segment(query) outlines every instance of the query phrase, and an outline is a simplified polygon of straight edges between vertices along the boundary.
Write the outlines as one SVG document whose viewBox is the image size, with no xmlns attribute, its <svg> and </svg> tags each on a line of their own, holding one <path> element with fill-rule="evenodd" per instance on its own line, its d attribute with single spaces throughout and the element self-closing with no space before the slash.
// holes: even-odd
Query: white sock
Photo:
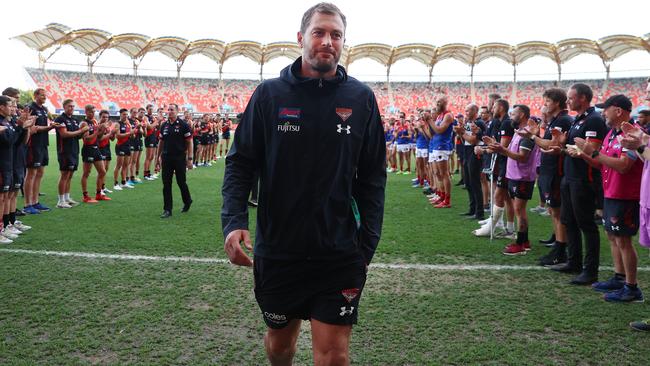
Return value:
<svg viewBox="0 0 650 366">
<path fill-rule="evenodd" d="M 64 201 L 66 202 L 70 199 L 69 194 L 70 193 L 64 193 L 63 198 Z"/>
<path fill-rule="evenodd" d="M 492 225 L 493 227 L 501 220 L 504 210 L 504 208 L 503 207 L 499 207 L 495 205 L 494 204 L 493 209 Z"/>
<path fill-rule="evenodd" d="M 507 222 L 507 226 L 506 227 L 507 231 L 512 232 L 514 232 L 514 221 L 512 222 Z"/>
<path fill-rule="evenodd" d="M 64 202 L 65 200 L 65 195 L 58 195 L 58 203 L 60 204 Z"/>
</svg>

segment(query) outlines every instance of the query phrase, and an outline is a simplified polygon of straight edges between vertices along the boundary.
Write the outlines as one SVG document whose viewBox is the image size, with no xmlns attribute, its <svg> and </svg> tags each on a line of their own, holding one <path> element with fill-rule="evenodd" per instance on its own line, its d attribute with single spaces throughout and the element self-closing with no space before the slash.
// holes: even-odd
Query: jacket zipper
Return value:
<svg viewBox="0 0 650 366">
<path fill-rule="evenodd" d="M 319 79 L 319 88 L 322 88 L 323 86 L 323 79 Z"/>
</svg>

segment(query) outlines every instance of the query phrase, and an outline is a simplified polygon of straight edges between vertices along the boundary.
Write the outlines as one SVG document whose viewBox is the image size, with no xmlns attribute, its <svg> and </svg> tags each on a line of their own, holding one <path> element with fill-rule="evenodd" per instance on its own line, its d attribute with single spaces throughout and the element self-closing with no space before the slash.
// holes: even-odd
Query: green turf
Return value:
<svg viewBox="0 0 650 366">
<path fill-rule="evenodd" d="M 0 288 L 0 364 L 263 364 L 265 359 L 261 338 L 265 329 L 252 294 L 251 270 L 221 264 L 161 263 L 75 258 L 61 258 L 0 252 L 0 275 L 4 280 Z M 647 335 L 628 330 L 627 322 L 650 316 L 645 304 L 607 304 L 592 290 L 566 285 L 569 277 L 545 271 L 462 272 L 449 271 L 393 270 L 372 268 L 361 305 L 360 320 L 352 339 L 352 359 L 355 364 L 380 365 L 413 364 L 566 364 L 649 364 Z M 223 166 L 223 159 L 216 166 L 189 171 L 188 180 L 194 203 L 189 213 L 180 214 L 180 193 L 174 188 L 176 203 L 173 217 L 164 221 L 158 217 L 162 209 L 161 181 L 147 182 L 127 191 L 112 193 L 114 200 L 23 218 L 35 228 L 7 247 L 23 249 L 211 257 L 224 257 L 219 217 Z M 467 192 L 455 188 L 452 209 L 432 209 L 418 190 L 409 187 L 410 176 L 389 175 L 384 229 L 375 262 L 493 264 L 531 265 L 547 250 L 535 244 L 529 256 L 505 257 L 499 253 L 506 241 L 474 238 L 469 232 L 477 226 L 457 215 L 466 209 Z M 42 201 L 53 207 L 56 201 L 57 160 L 46 171 Z M 550 219 L 531 214 L 531 240 L 546 237 L 550 232 Z M 301 335 L 296 363 L 311 364 L 309 331 Z M 602 235 L 602 264 L 611 264 L 608 244 Z M 72 198 L 80 199 L 79 172 L 74 179 Z M 649 266 L 648 251 L 640 248 L 640 266 Z M 650 281 L 650 272 L 639 275 L 642 288 Z"/>
</svg>

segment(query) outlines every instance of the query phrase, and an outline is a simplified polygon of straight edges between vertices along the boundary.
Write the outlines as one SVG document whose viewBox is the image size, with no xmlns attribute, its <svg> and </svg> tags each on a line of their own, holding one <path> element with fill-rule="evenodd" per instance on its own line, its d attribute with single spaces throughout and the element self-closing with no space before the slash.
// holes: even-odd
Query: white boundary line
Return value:
<svg viewBox="0 0 650 366">
<path fill-rule="evenodd" d="M 129 261 L 173 262 L 201 263 L 214 264 L 229 264 L 228 260 L 220 258 L 202 257 L 174 256 L 157 256 L 137 255 L 98 253 L 76 252 L 70 252 L 39 250 L 16 249 L 2 248 L 0 253 L 21 254 L 50 256 L 63 257 L 71 257 L 93 259 L 107 259 Z M 380 269 L 405 270 L 446 271 L 503 271 L 518 270 L 529 271 L 546 270 L 546 268 L 540 266 L 520 265 L 460 264 L 429 264 L 407 263 L 392 264 L 388 263 L 374 263 L 369 267 Z M 637 271 L 650 272 L 650 267 L 639 267 Z M 601 266 L 600 270 L 614 270 L 609 266 Z"/>
</svg>

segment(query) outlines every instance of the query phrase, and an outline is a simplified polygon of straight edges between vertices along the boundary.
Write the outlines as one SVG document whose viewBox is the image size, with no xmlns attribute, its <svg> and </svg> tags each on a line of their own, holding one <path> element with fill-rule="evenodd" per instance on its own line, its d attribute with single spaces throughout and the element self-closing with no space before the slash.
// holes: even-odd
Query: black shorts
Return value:
<svg viewBox="0 0 650 366">
<path fill-rule="evenodd" d="M 534 188 L 534 181 L 526 181 L 508 180 L 508 188 L 509 194 L 512 199 L 517 198 L 525 200 L 529 200 L 532 199 Z"/>
<path fill-rule="evenodd" d="M 57 157 L 58 158 L 59 168 L 60 171 L 76 171 L 78 168 L 78 154 L 59 153 Z"/>
<path fill-rule="evenodd" d="M 47 146 L 28 146 L 27 150 L 27 154 L 26 163 L 28 168 L 35 168 L 47 166 L 49 163 L 49 154 Z"/>
<path fill-rule="evenodd" d="M 10 191 L 13 187 L 13 171 L 11 170 L 8 170 L 4 171 L 0 171 L 0 193 L 5 193 Z"/>
<path fill-rule="evenodd" d="M 505 189 L 509 189 L 509 181 L 506 177 L 505 170 L 502 175 L 500 171 L 499 170 L 498 174 L 494 174 L 496 175 L 496 187 Z"/>
<path fill-rule="evenodd" d="M 229 133 L 224 133 L 222 134 L 222 138 L 226 140 L 230 139 L 230 133 L 228 132 Z"/>
<path fill-rule="evenodd" d="M 148 148 L 156 148 L 158 145 L 158 139 L 156 135 L 155 134 L 151 134 L 151 135 L 145 137 L 145 147 Z"/>
<path fill-rule="evenodd" d="M 101 153 L 99 148 L 96 146 L 83 146 L 81 152 L 82 157 L 82 161 L 85 163 L 93 163 L 97 161 L 101 161 L 105 160 Z"/>
<path fill-rule="evenodd" d="M 284 328 L 292 319 L 314 319 L 328 324 L 343 325 L 351 325 L 357 323 L 359 302 L 366 279 L 366 262 L 360 255 L 348 259 L 336 261 L 278 260 L 267 259 L 255 256 L 254 265 L 255 296 L 266 324 L 269 328 L 278 329 Z"/>
<path fill-rule="evenodd" d="M 106 145 L 105 147 L 100 147 L 99 149 L 100 153 L 105 161 L 111 161 L 112 157 L 110 147 L 110 145 Z"/>
<path fill-rule="evenodd" d="M 137 138 L 133 140 L 133 151 L 143 151 L 144 146 L 142 138 Z"/>
<path fill-rule="evenodd" d="M 130 156 L 131 154 L 131 146 L 127 141 L 125 144 L 119 145 L 116 144 L 115 148 L 115 152 L 116 156 Z"/>
<path fill-rule="evenodd" d="M 24 182 L 25 172 L 25 168 L 23 167 L 15 167 L 13 171 L 13 190 L 19 190 L 22 186 Z"/>
<path fill-rule="evenodd" d="M 456 155 L 457 153 L 457 158 L 460 160 L 464 160 L 465 156 L 465 148 L 464 144 L 457 144 L 456 146 L 455 144 Z"/>
<path fill-rule="evenodd" d="M 630 237 L 634 236 L 638 233 L 640 222 L 639 210 L 640 206 L 638 200 L 624 200 L 604 198 L 603 217 L 605 231 L 616 236 Z"/>
<path fill-rule="evenodd" d="M 545 174 L 538 177 L 538 183 L 542 198 L 545 201 L 546 205 L 552 208 L 559 208 L 561 205 L 561 191 L 560 189 L 561 177 L 557 175 L 549 175 Z"/>
<path fill-rule="evenodd" d="M 210 136 L 206 135 L 202 135 L 201 137 L 200 135 L 199 141 L 200 145 L 209 145 L 211 143 L 211 139 Z"/>
</svg>

